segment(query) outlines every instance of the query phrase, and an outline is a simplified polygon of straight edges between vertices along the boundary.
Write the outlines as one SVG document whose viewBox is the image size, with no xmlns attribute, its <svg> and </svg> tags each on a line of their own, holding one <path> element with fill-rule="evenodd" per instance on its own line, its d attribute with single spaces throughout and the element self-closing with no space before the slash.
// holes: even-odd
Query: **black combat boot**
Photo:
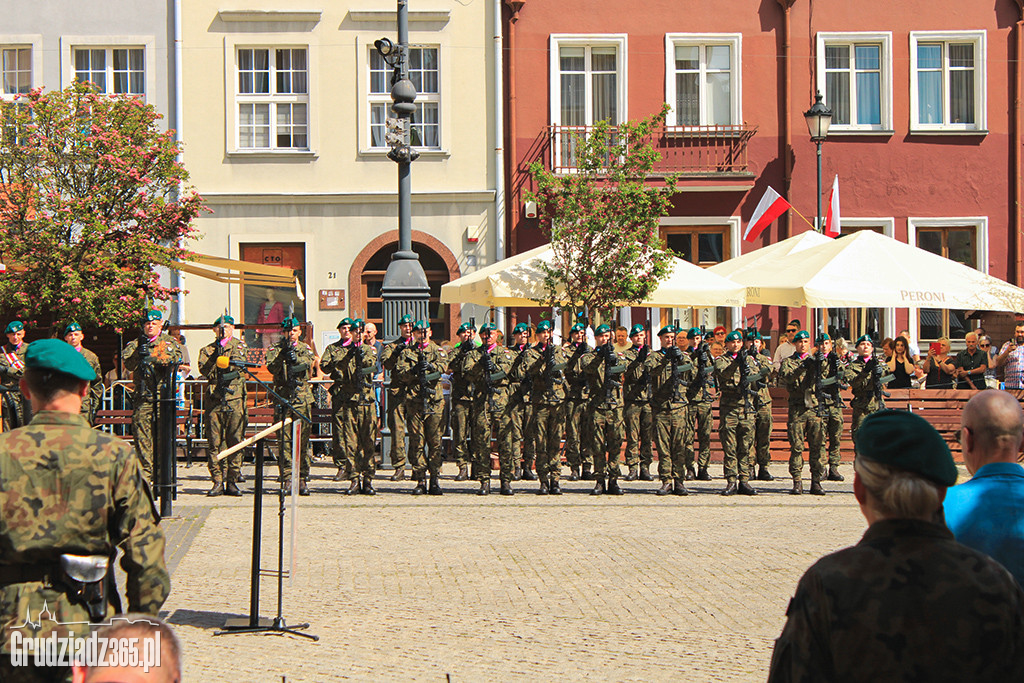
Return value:
<svg viewBox="0 0 1024 683">
<path fill-rule="evenodd" d="M 490 479 L 486 479 L 480 482 L 480 488 L 476 495 L 486 496 L 490 494 Z"/>
<path fill-rule="evenodd" d="M 670 495 L 673 491 L 673 482 L 670 480 L 666 480 L 668 481 L 663 482 L 660 488 L 656 491 L 656 495 L 661 496 Z"/>
<path fill-rule="evenodd" d="M 821 485 L 820 481 L 812 480 L 810 491 L 810 495 L 817 495 L 822 496 L 826 495 L 824 490 Z"/>
<path fill-rule="evenodd" d="M 630 466 L 628 474 L 624 477 L 626 481 L 635 481 L 639 479 L 639 465 L 635 464 Z"/>
<path fill-rule="evenodd" d="M 522 467 L 520 463 L 516 463 L 513 474 L 513 480 L 518 481 L 522 479 L 523 472 Z"/>
<path fill-rule="evenodd" d="M 500 495 L 509 496 L 515 495 L 514 494 L 510 481 L 502 479 L 500 486 Z"/>
<path fill-rule="evenodd" d="M 757 495 L 758 491 L 750 485 L 748 481 L 740 481 L 738 488 L 738 494 L 743 495 L 750 496 Z"/>
<path fill-rule="evenodd" d="M 298 492 L 300 496 L 310 496 L 310 491 L 307 480 L 305 478 L 301 478 L 299 484 L 299 492 Z"/>
<path fill-rule="evenodd" d="M 682 480 L 676 479 L 673 490 L 674 495 L 682 496 L 686 496 L 689 492 Z"/>
<path fill-rule="evenodd" d="M 243 495 L 235 482 L 228 482 L 225 487 L 225 494 L 229 496 L 238 497 Z"/>
<path fill-rule="evenodd" d="M 737 483 L 735 479 L 729 479 L 726 488 L 721 491 L 721 495 L 726 496 L 730 496 L 735 495 L 738 491 Z"/>
<path fill-rule="evenodd" d="M 553 477 L 551 477 L 549 485 L 549 491 L 551 495 L 561 495 L 562 493 L 559 480 Z"/>
<path fill-rule="evenodd" d="M 459 466 L 459 470 L 458 474 L 454 478 L 455 481 L 465 481 L 469 479 L 469 469 L 467 464 L 463 464 Z"/>
<path fill-rule="evenodd" d="M 712 478 L 708 471 L 706 467 L 700 467 L 697 474 L 696 479 L 702 481 L 711 481 Z"/>
<path fill-rule="evenodd" d="M 348 478 L 345 472 L 345 467 L 339 467 L 337 473 L 333 477 L 333 481 L 337 482 L 341 482 Z"/>
<path fill-rule="evenodd" d="M 373 476 L 371 475 L 364 475 L 362 478 L 362 482 L 361 493 L 364 495 L 376 495 L 376 492 L 372 484 Z"/>
<path fill-rule="evenodd" d="M 358 477 L 357 477 L 350 480 L 350 485 L 346 493 L 348 495 L 355 495 L 361 493 L 361 484 Z"/>
<path fill-rule="evenodd" d="M 623 492 L 618 483 L 618 477 L 609 477 L 607 486 L 606 493 L 610 495 L 623 495 Z"/>
<path fill-rule="evenodd" d="M 839 473 L 837 465 L 830 465 L 827 476 L 827 480 L 832 481 L 838 481 L 840 482 L 845 480 L 844 476 Z"/>
<path fill-rule="evenodd" d="M 605 493 L 605 479 L 602 477 L 597 477 L 595 480 L 595 486 L 590 495 L 600 495 Z"/>
<path fill-rule="evenodd" d="M 430 476 L 429 483 L 428 494 L 438 496 L 443 495 L 443 492 L 439 484 L 438 473 L 431 473 Z"/>
<path fill-rule="evenodd" d="M 646 464 L 641 465 L 639 473 L 639 479 L 642 481 L 653 481 L 654 479 L 649 469 L 650 465 Z"/>
<path fill-rule="evenodd" d="M 594 480 L 595 478 L 593 473 L 591 464 L 587 463 L 583 463 L 582 470 L 581 479 L 587 481 Z"/>
<path fill-rule="evenodd" d="M 761 465 L 758 469 L 757 480 L 764 481 L 773 481 L 774 477 L 770 474 L 766 465 Z"/>
<path fill-rule="evenodd" d="M 684 478 L 685 481 L 691 481 L 696 478 L 696 474 L 693 466 L 687 466 Z"/>
<path fill-rule="evenodd" d="M 545 478 L 541 478 L 539 486 L 538 491 L 537 490 L 538 495 L 548 495 L 549 493 L 548 480 Z"/>
<path fill-rule="evenodd" d="M 406 473 L 404 467 L 396 470 L 391 477 L 391 481 L 402 481 L 406 479 Z"/>
<path fill-rule="evenodd" d="M 524 462 L 522 472 L 522 480 L 533 481 L 537 480 L 538 476 L 533 469 L 533 463 L 528 463 Z"/>
<path fill-rule="evenodd" d="M 793 486 L 790 492 L 791 495 L 799 495 L 804 493 L 803 488 L 802 479 L 796 478 L 793 481 Z"/>
<path fill-rule="evenodd" d="M 215 497 L 220 496 L 224 494 L 224 486 L 222 482 L 215 482 L 212 488 L 208 491 L 207 496 L 211 497 Z"/>
<path fill-rule="evenodd" d="M 423 475 L 413 475 L 417 476 L 416 481 L 416 485 L 412 492 L 413 495 L 423 495 L 427 493 L 427 489 L 426 478 L 425 474 Z"/>
<path fill-rule="evenodd" d="M 578 481 L 580 478 L 580 470 L 579 466 L 570 466 L 570 473 L 569 478 L 568 476 L 569 481 Z"/>
</svg>

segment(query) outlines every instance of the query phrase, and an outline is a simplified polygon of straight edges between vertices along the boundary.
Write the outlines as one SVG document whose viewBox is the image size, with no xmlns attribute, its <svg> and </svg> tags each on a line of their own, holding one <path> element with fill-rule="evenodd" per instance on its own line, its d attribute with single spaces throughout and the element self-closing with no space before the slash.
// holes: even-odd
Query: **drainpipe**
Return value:
<svg viewBox="0 0 1024 683">
<path fill-rule="evenodd" d="M 1021 139 L 1022 133 L 1021 63 L 1024 58 L 1024 0 L 1016 0 L 1022 18 L 1016 22 L 1015 37 L 1016 60 L 1011 62 L 1013 70 L 1014 97 L 1013 106 L 1012 166 L 1014 175 L 1013 216 L 1011 223 L 1013 234 L 1011 243 L 1015 259 L 1014 275 L 1016 285 L 1021 286 L 1024 281 L 1024 254 L 1022 254 L 1022 215 L 1021 211 L 1022 179 Z"/>
<path fill-rule="evenodd" d="M 175 143 L 180 147 L 182 143 L 183 113 L 182 95 L 183 91 L 182 74 L 182 39 L 181 0 L 174 0 L 173 5 L 174 57 L 174 117 Z M 185 321 L 184 308 L 184 292 L 179 292 L 176 296 L 176 305 L 172 324 L 181 325 Z M 179 270 L 171 270 L 171 287 L 183 287 L 183 278 Z M 178 163 L 183 163 L 182 153 L 179 151 L 177 158 Z M 179 239 L 179 247 L 184 247 L 184 241 Z"/>
<path fill-rule="evenodd" d="M 495 194 L 494 208 L 495 224 L 494 228 L 495 240 L 495 261 L 502 261 L 505 257 L 505 170 L 504 147 L 504 124 L 503 51 L 502 36 L 503 14 L 503 0 L 493 0 L 493 34 L 494 68 L 493 80 L 494 84 L 493 103 L 495 148 L 494 161 L 494 172 Z M 495 319 L 504 322 L 504 308 L 497 308 Z"/>
<path fill-rule="evenodd" d="M 784 164 L 783 193 L 785 197 L 790 198 L 791 194 L 793 167 L 792 133 L 790 122 L 792 81 L 791 58 L 791 8 L 796 0 L 777 0 L 783 11 L 783 41 L 782 56 L 784 75 L 782 82 L 782 115 L 780 119 L 780 151 Z M 786 212 L 780 224 L 780 241 L 790 236 L 791 228 L 791 218 L 790 213 Z M 783 329 L 789 318 L 788 307 L 779 307 L 779 329 Z"/>
<path fill-rule="evenodd" d="M 508 145 L 510 164 L 510 181 L 519 165 L 517 153 L 517 112 L 515 27 L 519 17 L 519 13 L 526 0 L 505 0 L 505 4 L 510 8 L 511 14 L 508 25 L 507 39 L 508 53 L 508 89 L 507 98 L 508 124 Z M 509 234 L 509 240 L 515 253 L 519 252 L 518 230 L 512 232 L 513 227 L 518 225 L 519 213 L 519 197 L 515 195 L 511 206 L 508 226 Z M 517 312 L 513 309 L 508 322 L 509 326 L 514 326 L 517 321 Z M 503 74 L 499 74 L 499 81 Z"/>
</svg>

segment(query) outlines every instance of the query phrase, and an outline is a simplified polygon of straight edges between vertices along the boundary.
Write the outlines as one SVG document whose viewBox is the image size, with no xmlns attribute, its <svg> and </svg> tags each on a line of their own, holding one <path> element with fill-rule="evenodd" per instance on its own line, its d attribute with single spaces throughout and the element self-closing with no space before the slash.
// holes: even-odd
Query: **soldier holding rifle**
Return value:
<svg viewBox="0 0 1024 683">
<path fill-rule="evenodd" d="M 402 349 L 394 366 L 393 379 L 396 374 L 405 380 L 405 412 L 409 433 L 409 457 L 412 462 L 416 483 L 413 494 L 443 495 L 438 479 L 443 459 L 442 446 L 442 418 L 444 410 L 444 398 L 440 380 L 442 372 L 448 365 L 448 353 L 428 339 L 429 322 L 419 319 L 413 326 L 413 344 Z"/>
<path fill-rule="evenodd" d="M 660 349 L 656 352 L 650 353 L 644 363 L 644 368 L 649 375 L 654 439 L 659 455 L 658 473 L 662 484 L 656 495 L 688 495 L 685 485 L 685 443 L 692 440 L 689 423 L 686 418 L 687 402 L 687 387 L 692 378 L 692 364 L 688 356 L 675 344 L 676 328 L 672 325 L 666 325 L 659 331 Z"/>
<path fill-rule="evenodd" d="M 63 339 L 85 358 L 96 374 L 96 379 L 90 382 L 90 392 L 82 401 L 82 415 L 89 423 L 93 424 L 96 411 L 101 407 L 103 391 L 102 372 L 99 360 L 96 354 L 83 346 L 84 335 L 81 325 L 76 322 L 71 322 L 66 325 L 63 334 Z"/>
<path fill-rule="evenodd" d="M 513 478 L 517 480 L 524 475 L 521 465 L 528 453 L 531 463 L 534 451 L 529 445 L 534 437 L 532 430 L 532 407 L 530 401 L 532 382 L 525 364 L 527 354 L 529 349 L 530 325 L 526 323 L 518 323 L 513 330 L 513 345 L 509 348 L 516 356 L 512 375 L 519 378 L 510 388 L 510 404 L 512 423 L 512 439 L 514 472 Z M 531 471 L 526 479 L 535 479 Z"/>
<path fill-rule="evenodd" d="M 694 377 L 687 389 L 687 404 L 686 419 L 689 427 L 687 439 L 684 445 L 685 451 L 686 479 L 691 480 L 695 478 L 702 481 L 711 481 L 709 469 L 711 450 L 711 441 L 713 425 L 712 406 L 715 397 L 714 365 L 703 327 L 691 327 L 686 334 L 688 346 L 687 353 L 694 368 Z M 699 446 L 699 454 L 697 458 L 698 470 L 694 473 L 694 439 L 695 435 Z"/>
<path fill-rule="evenodd" d="M 284 337 L 267 351 L 267 367 L 273 377 L 275 391 L 303 416 L 310 418 L 313 397 L 310 381 L 317 359 L 311 348 L 300 340 L 302 333 L 299 321 L 293 317 L 288 317 L 280 324 Z M 300 429 L 299 495 L 309 496 L 308 480 L 311 456 L 309 445 L 309 423 L 301 422 Z M 285 493 L 290 495 L 293 460 L 292 428 L 290 424 L 282 427 L 283 456 L 279 462 L 280 476 Z M 275 406 L 275 417 L 279 421 L 293 415 L 279 406 Z"/>
<path fill-rule="evenodd" d="M 475 458 L 470 451 L 469 442 L 471 427 L 471 412 L 474 401 L 474 389 L 467 375 L 468 370 L 474 359 L 476 348 L 473 343 L 474 326 L 470 323 L 462 323 L 457 332 L 460 342 L 453 350 L 450 366 L 451 380 L 450 407 L 451 444 L 454 458 L 459 470 L 454 480 L 463 481 L 470 479 L 469 464 Z"/>
<path fill-rule="evenodd" d="M 635 323 L 630 330 L 629 336 L 632 346 L 623 353 L 628 367 L 624 384 L 624 414 L 626 441 L 625 459 L 629 470 L 626 481 L 644 480 L 651 481 L 650 467 L 653 460 L 652 445 L 652 416 L 650 402 L 650 379 L 644 364 L 650 352 L 650 346 L 647 342 L 645 325 Z M 637 372 L 630 372 L 630 368 L 636 368 Z"/>
<path fill-rule="evenodd" d="M 590 350 L 585 338 L 586 326 L 581 322 L 576 322 L 570 330 L 570 340 L 562 347 L 568 356 L 565 376 L 567 391 L 565 417 L 565 457 L 570 470 L 569 481 L 593 479 L 593 465 L 588 447 L 590 435 L 583 430 L 586 423 L 585 410 L 588 401 L 587 380 L 581 369 L 581 361 Z"/>
<path fill-rule="evenodd" d="M 770 440 L 773 427 L 772 408 L 772 400 L 768 386 L 768 382 L 763 379 L 758 382 L 757 393 L 752 399 L 755 407 L 754 442 L 753 451 L 750 458 L 751 478 L 766 481 L 775 480 L 768 470 L 770 462 Z M 766 379 L 774 369 L 771 357 L 763 353 L 763 339 L 756 329 L 749 328 L 746 335 L 745 345 L 748 355 L 753 357 L 759 368 L 759 374 Z M 756 478 L 754 471 L 755 462 L 757 466 Z"/>
<path fill-rule="evenodd" d="M 804 330 L 800 330 L 793 337 L 795 352 L 782 361 L 779 376 L 780 381 L 789 391 L 788 435 L 790 446 L 789 470 L 793 480 L 792 494 L 803 494 L 802 470 L 803 466 L 803 445 L 806 437 L 812 479 L 810 493 L 816 495 L 826 495 L 821 485 L 824 468 L 824 452 L 821 421 L 818 411 L 818 399 L 815 393 L 815 387 L 818 380 L 818 364 L 810 354 L 810 335 Z"/>
<path fill-rule="evenodd" d="M 749 485 L 750 464 L 749 459 L 754 428 L 756 385 L 764 377 L 761 367 L 751 353 L 744 349 L 741 333 L 734 330 L 725 337 L 726 351 L 715 360 L 714 370 L 716 383 L 720 390 L 720 438 L 724 453 L 724 474 L 728 484 L 721 495 L 754 495 L 758 492 Z"/>
<path fill-rule="evenodd" d="M 827 333 L 821 332 L 816 339 L 818 348 L 820 387 L 817 391 L 819 406 L 818 411 L 822 420 L 823 444 L 827 454 L 828 468 L 826 478 L 830 481 L 843 481 L 844 477 L 838 470 L 841 460 L 840 443 L 843 427 L 843 413 L 844 403 L 840 395 L 840 390 L 846 388 L 845 373 L 846 363 L 840 359 L 833 349 L 833 342 Z"/>
<path fill-rule="evenodd" d="M 389 373 L 390 379 L 387 390 L 387 421 L 391 439 L 391 445 L 389 458 L 394 470 L 391 481 L 400 481 L 405 479 L 406 452 L 406 442 L 405 389 L 407 382 L 405 378 L 395 372 L 395 367 L 402 350 L 413 344 L 412 336 L 413 320 L 410 314 L 405 314 L 398 320 L 399 337 L 382 347 L 380 360 L 383 368 Z"/>
<path fill-rule="evenodd" d="M 26 424 L 31 416 L 30 408 L 19 391 L 19 380 L 23 376 L 25 367 L 25 354 L 29 345 L 24 343 L 25 330 L 23 322 L 15 320 L 9 323 L 5 331 L 8 341 L 3 347 L 0 357 L 0 400 L 2 404 L 3 422 L 2 427 L 5 432 Z"/>
<path fill-rule="evenodd" d="M 552 323 L 545 319 L 537 325 L 538 343 L 527 350 L 523 370 L 532 383 L 530 402 L 533 412 L 533 432 L 531 438 L 535 444 L 537 475 L 540 481 L 538 493 L 544 495 L 550 493 L 560 496 L 560 449 L 564 423 L 564 411 L 565 389 L 564 373 L 567 359 L 564 350 L 552 341 Z M 527 478 L 529 463 L 524 460 L 523 478 Z"/>
<path fill-rule="evenodd" d="M 476 476 L 480 483 L 479 495 L 487 495 L 490 491 L 491 465 L 491 438 L 493 434 L 497 444 L 499 460 L 500 494 L 513 495 L 511 484 L 514 472 L 512 440 L 512 410 L 509 398 L 511 384 L 516 378 L 510 375 L 515 364 L 515 357 L 512 351 L 497 343 L 497 327 L 492 323 L 486 323 L 480 327 L 479 332 L 482 344 L 467 360 L 467 378 L 472 385 L 473 404 L 470 412 L 472 428 L 472 452 Z"/>
<path fill-rule="evenodd" d="M 627 367 L 625 357 L 615 351 L 609 326 L 601 324 L 595 331 L 595 348 L 583 362 L 583 369 L 588 378 L 590 430 L 596 484 L 591 494 L 621 495 L 622 491 L 618 483 L 620 454 L 623 438 L 623 377 Z"/>
<path fill-rule="evenodd" d="M 204 400 L 206 410 L 205 425 L 208 442 L 208 464 L 213 486 L 207 495 L 214 496 L 225 494 L 232 496 L 242 496 L 237 484 L 239 478 L 243 454 L 239 452 L 219 461 L 215 458 L 221 451 L 236 445 L 243 440 L 246 423 L 246 376 L 239 364 L 246 362 L 246 347 L 244 341 L 234 337 L 234 320 L 232 316 L 222 315 L 213 323 L 216 340 L 199 351 L 199 372 L 207 381 Z"/>
<path fill-rule="evenodd" d="M 852 402 L 851 438 L 855 439 L 860 425 L 866 416 L 885 408 L 884 398 L 890 395 L 885 389 L 886 384 L 896 378 L 889 371 L 884 361 L 874 354 L 873 339 L 866 333 L 858 338 L 856 345 L 857 356 L 843 371 L 845 381 L 850 385 L 853 395 Z"/>
</svg>

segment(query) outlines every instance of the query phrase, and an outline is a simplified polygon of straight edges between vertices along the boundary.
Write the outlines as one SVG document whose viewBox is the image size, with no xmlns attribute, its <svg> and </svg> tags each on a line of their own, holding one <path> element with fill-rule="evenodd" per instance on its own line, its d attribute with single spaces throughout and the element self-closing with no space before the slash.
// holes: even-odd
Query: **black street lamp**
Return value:
<svg viewBox="0 0 1024 683">
<path fill-rule="evenodd" d="M 822 191 L 822 144 L 827 136 L 832 118 L 832 111 L 822 103 L 822 96 L 819 90 L 815 96 L 814 104 L 804 114 L 811 140 L 816 143 L 817 151 L 817 210 L 815 226 L 816 230 L 821 231 Z"/>
<path fill-rule="evenodd" d="M 398 165 L 398 208 L 399 250 L 393 254 L 382 283 L 383 315 L 383 338 L 388 341 L 397 337 L 397 322 L 402 315 L 408 313 L 416 320 L 429 320 L 429 286 L 417 253 L 412 249 L 411 228 L 411 194 L 410 165 L 420 154 L 411 147 L 410 123 L 416 108 L 415 101 L 417 92 L 408 75 L 408 0 L 397 0 L 398 44 L 384 37 L 374 42 L 376 50 L 393 69 L 391 84 L 392 110 L 396 117 L 387 119 L 386 142 L 391 148 L 387 155 Z"/>
</svg>

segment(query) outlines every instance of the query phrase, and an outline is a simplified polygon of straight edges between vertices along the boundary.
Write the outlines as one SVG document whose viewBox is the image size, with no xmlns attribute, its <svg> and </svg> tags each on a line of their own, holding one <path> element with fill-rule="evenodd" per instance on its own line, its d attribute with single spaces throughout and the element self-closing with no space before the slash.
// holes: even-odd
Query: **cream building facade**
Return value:
<svg viewBox="0 0 1024 683">
<path fill-rule="evenodd" d="M 187 275 L 183 323 L 208 324 L 226 310 L 246 324 L 275 324 L 294 306 L 295 315 L 312 323 L 317 350 L 331 340 L 340 319 L 350 315 L 381 323 L 380 287 L 391 253 L 397 249 L 397 167 L 386 155 L 384 124 L 390 108 L 390 69 L 376 53 L 373 41 L 384 36 L 396 40 L 395 2 L 323 3 L 245 0 L 191 0 L 182 7 L 182 58 L 184 163 L 211 212 L 196 221 L 202 236 L 190 246 L 199 253 L 291 268 L 299 273 L 298 288 L 226 285 Z M 441 284 L 494 261 L 501 247 L 496 242 L 496 165 L 496 98 L 493 87 L 495 27 L 490 3 L 441 0 L 410 2 L 410 73 L 419 94 L 412 130 L 420 158 L 412 164 L 413 246 L 420 256 L 432 288 L 431 314 L 436 338 L 452 338 L 461 318 L 482 320 L 486 311 L 437 304 Z M 246 341 L 257 346 L 273 343 L 275 334 L 249 332 Z"/>
</svg>

